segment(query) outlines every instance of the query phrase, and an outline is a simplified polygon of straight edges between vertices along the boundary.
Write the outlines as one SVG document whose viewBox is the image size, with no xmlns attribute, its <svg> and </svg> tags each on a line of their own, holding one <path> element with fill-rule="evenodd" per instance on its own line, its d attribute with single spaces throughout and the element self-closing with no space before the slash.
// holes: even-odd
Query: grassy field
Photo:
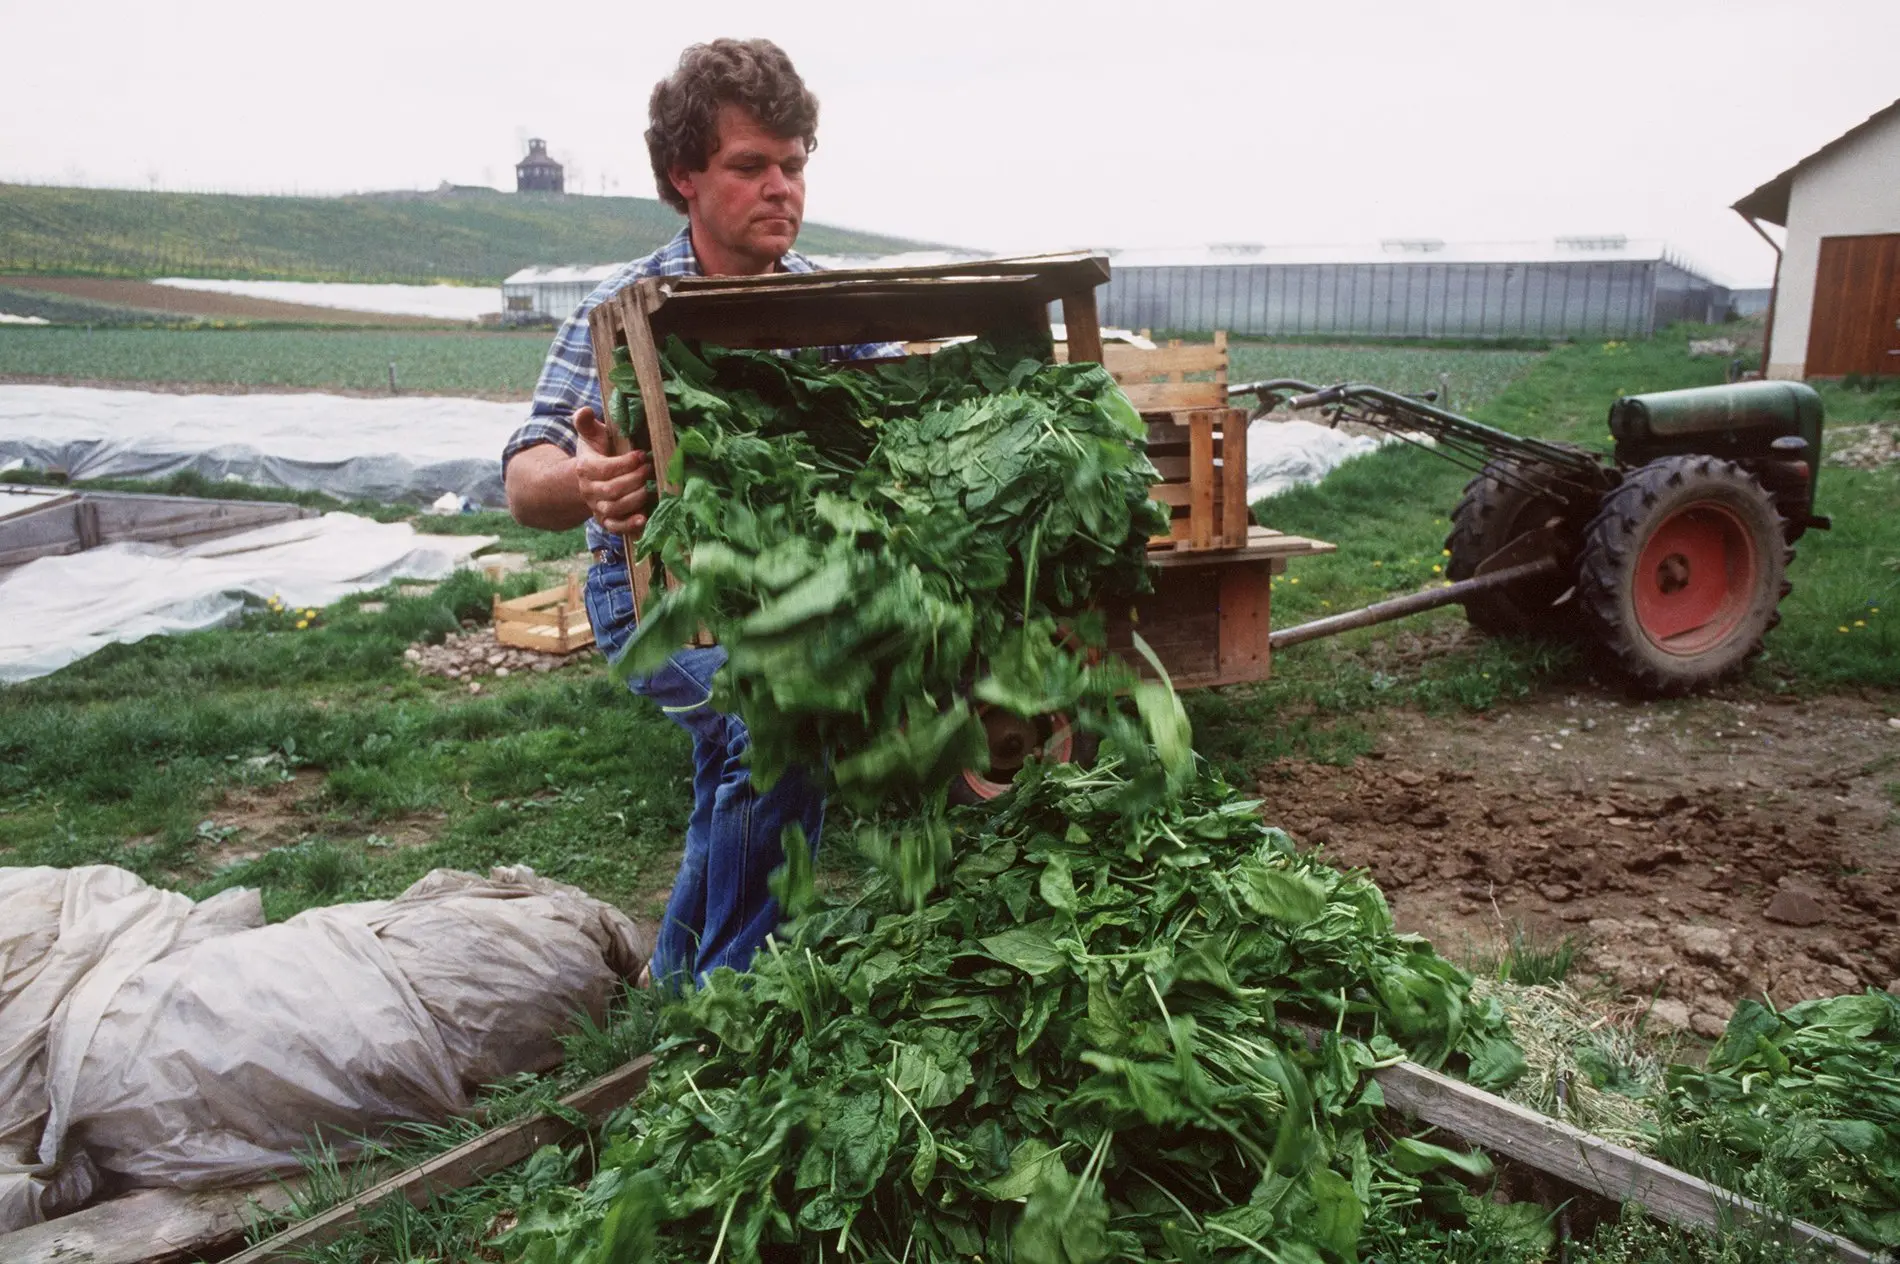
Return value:
<svg viewBox="0 0 1900 1264">
<path fill-rule="evenodd" d="M 390 363 L 395 363 L 399 389 L 413 393 L 505 395 L 528 399 L 552 339 L 546 331 L 522 332 L 480 331 L 418 332 L 385 330 L 99 329 L 0 327 L 0 375 L 127 381 L 386 391 Z"/>
<path fill-rule="evenodd" d="M 635 258 L 676 234 L 683 220 L 657 199 L 476 192 L 371 194 L 345 197 L 277 197 L 175 193 L 0 184 L 0 271 L 143 277 L 171 275 L 253 279 L 497 283 L 508 274 L 532 264 L 602 263 Z M 800 247 L 815 253 L 865 253 L 914 248 L 919 243 L 809 223 L 801 234 Z"/>
</svg>

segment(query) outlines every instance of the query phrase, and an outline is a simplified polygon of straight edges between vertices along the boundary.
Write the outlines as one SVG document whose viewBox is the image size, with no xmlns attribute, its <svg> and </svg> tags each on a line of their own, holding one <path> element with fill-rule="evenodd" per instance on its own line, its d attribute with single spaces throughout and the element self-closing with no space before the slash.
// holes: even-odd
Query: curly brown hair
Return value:
<svg viewBox="0 0 1900 1264">
<path fill-rule="evenodd" d="M 771 40 L 719 39 L 685 49 L 673 74 L 655 86 L 649 101 L 649 125 L 645 137 L 660 198 L 684 214 L 689 209 L 667 174 L 676 166 L 689 171 L 706 171 L 718 143 L 716 124 L 719 105 L 730 103 L 746 108 L 767 130 L 783 138 L 803 138 L 807 152 L 815 150 L 818 102 L 797 73 L 788 55 Z"/>
</svg>

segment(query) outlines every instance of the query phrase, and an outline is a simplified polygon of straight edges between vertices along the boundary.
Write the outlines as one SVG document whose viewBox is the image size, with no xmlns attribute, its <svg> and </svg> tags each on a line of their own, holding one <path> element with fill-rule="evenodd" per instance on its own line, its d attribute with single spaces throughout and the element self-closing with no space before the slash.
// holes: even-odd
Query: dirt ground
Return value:
<svg viewBox="0 0 1900 1264">
<path fill-rule="evenodd" d="M 351 325 L 439 327 L 458 323 L 433 318 L 360 312 L 156 285 L 144 281 L 127 279 L 20 275 L 0 275 L 0 284 L 10 288 L 36 290 L 98 302 L 179 316 Z"/>
<path fill-rule="evenodd" d="M 1900 699 L 1704 699 L 1643 704 L 1605 695 L 1577 694 L 1471 715 L 1392 715 L 1374 754 L 1347 768 L 1283 761 L 1261 774 L 1267 816 L 1337 864 L 1367 867 L 1386 892 L 1402 929 L 1423 933 L 1454 958 L 1490 955 L 1516 925 L 1548 943 L 1573 935 L 1580 944 L 1579 971 L 1639 1001 L 1654 997 L 1653 1021 L 1708 1037 L 1718 1035 L 1737 998 L 1767 994 L 1777 1005 L 1874 986 L 1900 990 L 1900 718 Z"/>
</svg>

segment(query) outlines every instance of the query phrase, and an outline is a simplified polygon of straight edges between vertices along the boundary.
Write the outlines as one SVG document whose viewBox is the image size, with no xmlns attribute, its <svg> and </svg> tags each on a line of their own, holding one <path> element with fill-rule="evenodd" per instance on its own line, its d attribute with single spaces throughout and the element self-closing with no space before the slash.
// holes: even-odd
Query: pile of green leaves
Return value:
<svg viewBox="0 0 1900 1264">
<path fill-rule="evenodd" d="M 1900 997 L 1870 989 L 1867 993 L 1807 1001 L 1780 1012 L 1753 1000 L 1740 1004 L 1703 1067 L 1671 1066 L 1659 1150 L 1671 1162 L 1732 1185 L 1772 1206 L 1873 1246 L 1900 1247 Z"/>
<path fill-rule="evenodd" d="M 980 341 L 865 371 L 798 356 L 690 347 L 673 338 L 664 350 L 667 404 L 678 438 L 669 479 L 679 490 L 655 506 L 638 548 L 681 582 L 648 608 L 620 668 L 648 672 L 704 627 L 730 655 L 715 684 L 715 705 L 746 718 L 754 777 L 765 785 L 792 764 L 824 765 L 842 799 L 862 807 L 923 798 L 964 767 L 984 767 L 988 756 L 977 704 L 986 703 L 1026 716 L 1068 711 L 1082 726 L 1109 733 L 1130 725 L 1112 699 L 1134 681 L 1117 660 L 1090 663 L 1102 629 L 1090 605 L 1148 590 L 1146 540 L 1167 525 L 1147 492 L 1155 479 L 1140 418 L 1099 364 L 1055 365 L 1045 333 L 1039 341 Z M 631 367 L 615 367 L 610 410 L 632 434 L 642 425 Z M 1189 756 L 1179 732 L 1160 753 L 1184 773 Z M 1152 798 L 1165 780 L 1157 763 L 1135 784 Z M 1137 693 L 1144 712 L 1159 718 L 1170 708 Z M 1131 758 L 1151 748 L 1129 741 Z"/>
<path fill-rule="evenodd" d="M 813 906 L 807 874 L 788 874 L 787 904 L 805 910 L 744 977 L 724 969 L 664 1010 L 650 1087 L 613 1125 L 596 1177 L 585 1189 L 554 1189 L 525 1211 L 505 1247 L 532 1264 L 781 1258 L 928 1261 L 968 1258 L 1043 1264 L 1116 1259 L 1350 1261 L 1363 1234 L 1394 1227 L 1421 1199 L 1470 1215 L 1496 1214 L 1461 1183 L 1488 1170 L 1486 1159 L 1378 1130 L 1382 1096 L 1367 1071 L 1407 1056 L 1498 1087 L 1523 1067 L 1495 1004 L 1473 1004 L 1466 976 L 1415 937 L 1396 934 L 1383 896 L 1369 878 L 1317 865 L 1211 775 L 1193 780 L 1165 805 L 1131 817 L 1120 804 L 1127 785 L 1111 760 L 1095 770 L 1031 765 L 997 807 L 955 813 L 957 863 L 944 888 L 915 910 L 893 880 L 874 876 L 858 898 Z"/>
</svg>

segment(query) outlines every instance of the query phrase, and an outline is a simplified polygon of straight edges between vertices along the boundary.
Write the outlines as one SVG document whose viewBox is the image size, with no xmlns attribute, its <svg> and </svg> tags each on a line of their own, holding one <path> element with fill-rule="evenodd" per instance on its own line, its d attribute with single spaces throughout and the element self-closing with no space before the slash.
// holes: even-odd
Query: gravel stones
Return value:
<svg viewBox="0 0 1900 1264">
<path fill-rule="evenodd" d="M 483 678 L 503 679 L 522 672 L 545 673 L 583 660 L 592 655 L 592 646 L 563 655 L 499 645 L 491 626 L 479 626 L 451 634 L 439 644 L 417 643 L 404 650 L 404 658 L 419 675 L 473 683 Z"/>
</svg>

